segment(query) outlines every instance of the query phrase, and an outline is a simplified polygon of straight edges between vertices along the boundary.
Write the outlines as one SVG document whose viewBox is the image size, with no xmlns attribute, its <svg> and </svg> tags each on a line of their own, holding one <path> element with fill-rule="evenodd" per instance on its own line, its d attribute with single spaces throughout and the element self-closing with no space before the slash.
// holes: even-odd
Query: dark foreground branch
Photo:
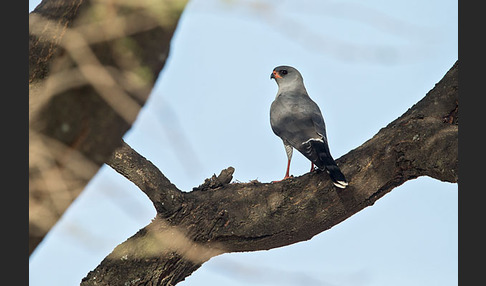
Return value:
<svg viewBox="0 0 486 286">
<path fill-rule="evenodd" d="M 442 181 L 458 182 L 458 62 L 424 98 L 362 145 L 338 159 L 337 163 L 351 183 L 345 190 L 334 188 L 326 173 L 318 171 L 277 183 L 263 183 L 257 182 L 228 184 L 228 177 L 233 173 L 231 168 L 191 192 L 181 194 L 180 205 L 171 212 L 161 213 L 147 226 L 119 246 L 82 280 L 82 285 L 173 285 L 183 280 L 210 258 L 219 254 L 227 252 L 264 250 L 292 244 L 296 242 L 307 240 L 339 223 L 368 206 L 396 187 L 411 179 L 426 175 Z M 155 189 L 147 193 L 154 203 L 166 203 L 167 195 L 158 196 L 151 193 L 166 194 L 171 191 L 171 184 L 162 189 Z M 123 173 L 124 167 L 112 164 L 117 171 Z M 144 167 L 136 167 L 143 173 Z M 144 184 L 135 183 L 143 189 Z M 144 162 L 134 163 L 144 166 Z"/>
<path fill-rule="evenodd" d="M 144 105 L 159 74 L 164 66 L 170 50 L 170 43 L 187 0 L 128 1 L 122 0 L 97 1 L 75 0 L 43 0 L 29 16 L 29 254 L 33 251 L 50 229 L 120 144 L 120 140 L 131 126 L 140 109 Z"/>
</svg>

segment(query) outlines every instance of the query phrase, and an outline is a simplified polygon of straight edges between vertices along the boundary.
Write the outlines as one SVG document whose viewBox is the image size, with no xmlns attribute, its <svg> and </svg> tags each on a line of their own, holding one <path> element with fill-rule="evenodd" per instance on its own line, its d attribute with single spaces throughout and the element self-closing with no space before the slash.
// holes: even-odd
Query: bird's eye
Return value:
<svg viewBox="0 0 486 286">
<path fill-rule="evenodd" d="M 282 70 L 281 69 L 280 74 L 285 75 L 288 73 L 287 70 Z"/>
</svg>

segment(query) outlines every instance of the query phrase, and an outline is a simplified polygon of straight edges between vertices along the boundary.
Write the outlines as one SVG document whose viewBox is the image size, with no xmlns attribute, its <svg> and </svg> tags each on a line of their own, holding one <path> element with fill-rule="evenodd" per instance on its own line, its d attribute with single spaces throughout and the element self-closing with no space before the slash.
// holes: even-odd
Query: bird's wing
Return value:
<svg viewBox="0 0 486 286">
<path fill-rule="evenodd" d="M 327 140 L 325 124 L 323 117 L 319 108 L 316 103 L 307 96 L 303 96 L 295 100 L 296 104 L 282 121 L 280 133 L 280 137 L 284 140 L 288 141 L 291 145 L 302 153 L 306 157 L 320 167 L 324 167 L 328 162 L 324 163 L 329 157 L 332 161 Z"/>
<path fill-rule="evenodd" d="M 301 144 L 311 139 L 317 139 L 325 137 L 325 126 L 320 111 L 315 103 L 306 98 L 287 97 L 283 96 L 278 98 L 272 103 L 270 113 L 270 119 L 273 132 L 283 140 L 287 142 L 295 148 L 299 149 Z"/>
<path fill-rule="evenodd" d="M 324 120 L 321 112 L 318 106 L 315 102 L 311 101 L 312 102 L 311 107 L 311 118 L 314 126 L 315 132 L 321 136 L 323 140 L 327 142 L 326 128 Z"/>
</svg>

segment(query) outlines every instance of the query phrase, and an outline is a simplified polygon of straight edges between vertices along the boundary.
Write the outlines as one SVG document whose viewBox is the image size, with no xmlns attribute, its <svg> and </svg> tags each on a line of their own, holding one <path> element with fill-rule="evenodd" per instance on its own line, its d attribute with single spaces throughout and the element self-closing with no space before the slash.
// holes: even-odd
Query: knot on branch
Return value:
<svg viewBox="0 0 486 286">
<path fill-rule="evenodd" d="M 219 175 L 217 177 L 215 174 L 210 178 L 205 179 L 204 183 L 197 187 L 193 188 L 193 191 L 197 190 L 204 191 L 211 189 L 215 189 L 230 183 L 233 177 L 233 174 L 235 170 L 232 166 L 229 167 L 221 171 Z"/>
</svg>

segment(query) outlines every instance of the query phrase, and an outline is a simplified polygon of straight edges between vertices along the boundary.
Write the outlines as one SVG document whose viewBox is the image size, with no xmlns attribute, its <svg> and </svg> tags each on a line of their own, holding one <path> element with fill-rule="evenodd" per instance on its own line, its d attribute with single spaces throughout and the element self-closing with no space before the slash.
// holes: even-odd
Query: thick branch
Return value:
<svg viewBox="0 0 486 286">
<path fill-rule="evenodd" d="M 173 285 L 189 275 L 210 257 L 226 252 L 263 250 L 287 245 L 312 238 L 316 234 L 328 229 L 373 203 L 391 190 L 407 181 L 424 175 L 448 182 L 458 182 L 458 66 L 458 62 L 424 98 L 362 145 L 338 159 L 337 163 L 351 183 L 346 189 L 336 189 L 325 172 L 318 171 L 277 183 L 263 183 L 257 182 L 230 184 L 209 184 L 205 187 L 195 188 L 192 192 L 184 193 L 180 209 L 169 216 L 160 215 L 148 226 L 119 246 L 93 271 L 83 281 L 82 285 L 108 285 L 121 284 L 138 279 L 136 284 L 151 283 L 155 285 Z M 177 268 L 167 270 L 169 264 Z"/>
</svg>

